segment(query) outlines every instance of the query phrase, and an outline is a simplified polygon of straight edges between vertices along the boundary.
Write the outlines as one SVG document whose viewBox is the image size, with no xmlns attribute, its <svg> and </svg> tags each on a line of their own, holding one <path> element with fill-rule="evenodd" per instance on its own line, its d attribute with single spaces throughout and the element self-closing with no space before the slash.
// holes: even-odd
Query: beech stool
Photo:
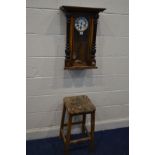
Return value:
<svg viewBox="0 0 155 155">
<path fill-rule="evenodd" d="M 60 130 L 60 137 L 63 139 L 64 143 L 64 148 L 65 154 L 68 154 L 69 146 L 69 144 L 74 144 L 85 141 L 89 140 L 91 149 L 95 148 L 94 147 L 94 139 L 95 121 L 95 113 L 96 109 L 94 105 L 93 105 L 88 97 L 84 95 L 79 96 L 65 97 L 63 101 L 64 102 L 63 107 L 62 117 L 61 121 Z M 71 129 L 72 125 L 76 125 L 77 124 L 81 124 L 82 135 L 88 135 L 84 137 L 79 139 L 73 140 L 71 140 Z M 90 126 L 91 124 L 90 130 L 92 131 L 88 132 L 88 131 L 85 124 L 86 122 L 86 115 L 89 114 L 91 115 L 91 121 Z M 82 121 L 80 121 L 72 122 L 73 115 L 74 116 L 78 116 L 76 115 L 81 115 L 82 117 Z M 65 116 L 67 110 L 68 116 L 68 120 L 66 124 L 65 122 Z M 63 130 L 65 126 L 66 128 L 67 126 L 67 131 L 66 135 L 65 135 Z"/>
</svg>

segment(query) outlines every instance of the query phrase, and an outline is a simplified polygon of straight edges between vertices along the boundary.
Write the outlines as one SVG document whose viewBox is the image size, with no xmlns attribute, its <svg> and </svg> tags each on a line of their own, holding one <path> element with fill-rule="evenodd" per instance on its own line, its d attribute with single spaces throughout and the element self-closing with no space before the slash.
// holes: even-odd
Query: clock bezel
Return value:
<svg viewBox="0 0 155 155">
<path fill-rule="evenodd" d="M 82 16 L 78 16 L 80 17 L 75 18 L 75 25 L 74 25 L 76 30 L 80 32 L 83 32 L 88 29 L 89 23 L 86 17 Z M 80 28 L 79 30 L 77 26 L 78 22 L 76 25 L 76 21 L 77 23 L 79 19 L 79 21 L 82 20 L 85 22 L 86 26 L 82 29 L 80 31 Z"/>
</svg>

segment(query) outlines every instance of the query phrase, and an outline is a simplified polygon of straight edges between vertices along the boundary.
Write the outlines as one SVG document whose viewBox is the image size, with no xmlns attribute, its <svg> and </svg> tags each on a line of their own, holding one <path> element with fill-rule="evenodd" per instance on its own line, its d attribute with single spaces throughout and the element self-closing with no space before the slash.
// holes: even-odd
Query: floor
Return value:
<svg viewBox="0 0 155 155">
<path fill-rule="evenodd" d="M 88 144 L 90 143 L 86 142 L 81 144 L 75 144 L 71 146 L 70 151 L 70 155 L 129 155 L 129 128 L 122 128 L 118 129 L 114 129 L 112 130 L 100 131 L 95 133 L 95 147 L 96 147 L 94 152 L 90 152 L 88 148 Z M 35 140 L 27 141 L 26 146 L 27 144 L 26 148 L 27 152 L 26 155 L 63 155 L 63 142 L 57 137 L 53 138 L 49 138 L 47 139 Z M 75 135 L 78 136 L 80 135 Z"/>
</svg>

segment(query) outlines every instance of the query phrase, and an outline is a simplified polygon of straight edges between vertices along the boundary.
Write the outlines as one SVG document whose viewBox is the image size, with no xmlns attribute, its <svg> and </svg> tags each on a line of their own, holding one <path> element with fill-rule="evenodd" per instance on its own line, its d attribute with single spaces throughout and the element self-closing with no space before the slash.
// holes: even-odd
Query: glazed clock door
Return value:
<svg viewBox="0 0 155 155">
<path fill-rule="evenodd" d="M 87 66 L 89 63 L 90 58 L 89 39 L 91 37 L 89 31 L 90 33 L 90 18 L 88 17 L 83 16 L 79 16 L 74 18 L 74 36 L 73 55 L 72 54 L 73 61 L 73 65 L 76 65 Z"/>
</svg>

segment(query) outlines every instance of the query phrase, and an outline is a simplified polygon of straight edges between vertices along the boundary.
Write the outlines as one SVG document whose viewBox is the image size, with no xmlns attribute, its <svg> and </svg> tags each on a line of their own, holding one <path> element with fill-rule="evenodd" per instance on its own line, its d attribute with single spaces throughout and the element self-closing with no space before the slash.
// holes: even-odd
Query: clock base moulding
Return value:
<svg viewBox="0 0 155 155">
<path fill-rule="evenodd" d="M 95 67 L 91 66 L 72 66 L 70 67 L 64 67 L 64 69 L 74 70 L 78 70 L 89 69 L 97 69 L 99 67 L 93 66 Z"/>
<path fill-rule="evenodd" d="M 66 53 L 65 60 L 65 65 L 64 69 L 96 69 L 96 61 L 95 57 L 96 51 L 96 39 L 97 27 L 97 23 L 99 16 L 99 12 L 103 12 L 106 8 L 95 8 L 85 7 L 65 6 L 61 6 L 60 9 L 65 13 L 66 17 L 66 44 L 65 55 Z"/>
</svg>

